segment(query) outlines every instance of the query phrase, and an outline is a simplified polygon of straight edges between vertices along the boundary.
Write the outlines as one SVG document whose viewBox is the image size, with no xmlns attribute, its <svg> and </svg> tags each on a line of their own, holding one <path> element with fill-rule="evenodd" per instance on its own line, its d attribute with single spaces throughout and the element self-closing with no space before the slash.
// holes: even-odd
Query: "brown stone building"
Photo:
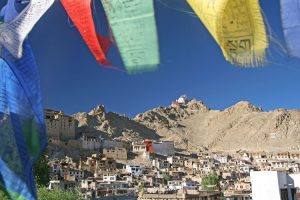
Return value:
<svg viewBox="0 0 300 200">
<path fill-rule="evenodd" d="M 103 149 L 103 154 L 108 158 L 112 158 L 116 160 L 127 160 L 127 150 L 124 148 L 111 148 L 109 149 Z"/>
</svg>

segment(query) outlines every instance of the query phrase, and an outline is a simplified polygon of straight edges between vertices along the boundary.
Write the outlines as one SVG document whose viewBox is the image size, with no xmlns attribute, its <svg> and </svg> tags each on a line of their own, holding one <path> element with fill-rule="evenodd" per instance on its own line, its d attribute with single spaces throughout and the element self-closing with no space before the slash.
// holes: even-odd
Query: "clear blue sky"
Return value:
<svg viewBox="0 0 300 200">
<path fill-rule="evenodd" d="M 136 75 L 132 75 L 104 68 L 98 65 L 88 50 L 76 29 L 69 22 L 66 14 L 59 2 L 55 2 L 55 4 L 40 21 L 31 33 L 30 39 L 40 70 L 42 88 L 45 107 L 63 110 L 70 114 L 81 111 L 87 111 L 99 104 L 104 104 L 108 110 L 131 116 L 155 107 L 168 105 L 181 94 L 185 94 L 189 97 L 204 101 L 212 109 L 223 109 L 241 100 L 247 100 L 258 106 L 262 106 L 266 110 L 271 110 L 277 108 L 300 109 L 300 60 L 292 59 L 278 53 L 274 44 L 269 52 L 269 60 L 273 63 L 263 68 L 253 69 L 243 69 L 233 66 L 225 61 L 220 50 L 199 19 L 182 12 L 164 6 L 158 1 L 162 1 L 170 7 L 192 12 L 185 0 L 155 0 L 156 16 L 160 43 L 161 65 L 158 71 Z M 261 5 L 273 32 L 277 34 L 280 41 L 284 45 L 280 21 L 279 0 L 261 0 Z M 107 34 L 107 24 L 100 4 L 100 0 L 96 0 L 95 24 L 102 33 Z M 121 66 L 120 59 L 115 50 L 108 54 L 114 64 Z"/>
</svg>

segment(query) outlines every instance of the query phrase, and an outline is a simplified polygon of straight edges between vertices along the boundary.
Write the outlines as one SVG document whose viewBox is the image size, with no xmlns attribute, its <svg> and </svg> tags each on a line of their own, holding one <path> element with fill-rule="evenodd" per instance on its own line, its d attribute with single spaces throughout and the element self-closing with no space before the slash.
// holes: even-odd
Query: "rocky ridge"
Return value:
<svg viewBox="0 0 300 200">
<path fill-rule="evenodd" d="M 82 132 L 89 133 L 93 135 L 100 135 L 104 137 L 120 138 L 129 141 L 145 138 L 146 139 L 151 139 L 174 140 L 177 148 L 196 150 L 206 149 L 213 150 L 234 151 L 242 149 L 247 150 L 263 150 L 267 151 L 296 150 L 300 149 L 300 110 L 292 110 L 278 109 L 273 111 L 265 112 L 259 107 L 257 107 L 246 101 L 242 101 L 222 111 L 209 109 L 203 102 L 193 99 L 182 103 L 176 103 L 166 107 L 159 107 L 137 115 L 132 119 L 125 116 L 110 112 L 106 112 L 104 106 L 99 106 L 88 113 L 78 113 L 73 116 L 79 121 L 78 129 Z"/>
</svg>

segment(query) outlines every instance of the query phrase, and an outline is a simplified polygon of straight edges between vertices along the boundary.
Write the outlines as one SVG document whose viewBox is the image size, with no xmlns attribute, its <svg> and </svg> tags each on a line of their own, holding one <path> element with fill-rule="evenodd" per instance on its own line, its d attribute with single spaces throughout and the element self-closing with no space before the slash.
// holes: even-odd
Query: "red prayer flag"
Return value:
<svg viewBox="0 0 300 200">
<path fill-rule="evenodd" d="M 60 0 L 67 13 L 80 33 L 84 40 L 87 45 L 99 64 L 107 66 L 112 66 L 106 56 L 112 44 L 110 40 L 96 33 L 95 27 L 92 15 L 91 4 L 91 0 Z"/>
</svg>

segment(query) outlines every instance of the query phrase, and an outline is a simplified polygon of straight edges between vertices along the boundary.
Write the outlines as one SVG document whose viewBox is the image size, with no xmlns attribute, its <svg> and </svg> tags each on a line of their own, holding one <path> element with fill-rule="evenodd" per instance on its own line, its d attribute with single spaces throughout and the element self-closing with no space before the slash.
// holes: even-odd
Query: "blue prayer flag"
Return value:
<svg viewBox="0 0 300 200">
<path fill-rule="evenodd" d="M 300 0 L 281 0 L 281 12 L 282 24 L 283 30 L 289 53 L 291 56 L 300 58 L 300 6 Z"/>
<path fill-rule="evenodd" d="M 32 172 L 32 167 L 36 160 L 45 148 L 47 142 L 42 104 L 37 69 L 30 47 L 27 41 L 23 44 L 24 52 L 23 56 L 20 60 L 16 59 L 5 50 L 2 53 L 0 61 L 0 150 L 0 183 L 10 195 L 13 199 L 36 200 L 36 192 L 34 180 Z"/>
<path fill-rule="evenodd" d="M 36 200 L 37 198 L 35 185 L 32 168 L 34 164 L 46 147 L 47 141 L 40 86 L 37 67 L 29 42 L 26 39 L 23 45 L 23 56 L 19 59 L 12 56 L 6 49 L 2 49 L 0 57 L 0 187 L 4 188 L 10 197 L 15 200 Z M 9 5 L 5 10 L 5 15 L 10 17 L 4 17 L 5 21 L 10 21 L 22 10 L 18 8 L 18 0 L 8 0 Z M 14 8 L 17 12 L 13 12 Z"/>
</svg>

